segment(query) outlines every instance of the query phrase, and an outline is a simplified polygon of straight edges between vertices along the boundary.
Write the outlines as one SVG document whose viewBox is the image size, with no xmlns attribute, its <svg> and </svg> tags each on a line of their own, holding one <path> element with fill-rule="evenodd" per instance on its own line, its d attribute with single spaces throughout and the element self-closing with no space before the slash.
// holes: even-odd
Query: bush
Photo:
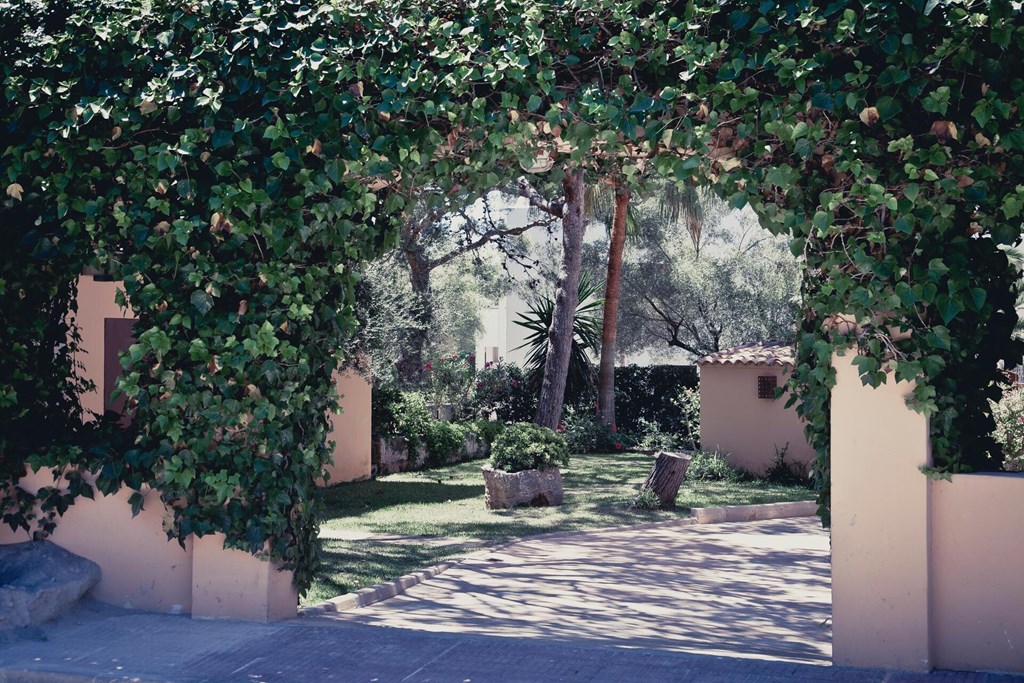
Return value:
<svg viewBox="0 0 1024 683">
<path fill-rule="evenodd" d="M 673 434 L 677 437 L 682 448 L 689 450 L 695 450 L 700 448 L 700 396 L 699 389 L 694 387 L 685 388 L 671 401 L 677 412 L 678 426 Z"/>
<path fill-rule="evenodd" d="M 811 482 L 804 466 L 799 463 L 786 460 L 789 445 L 787 442 L 782 449 L 775 447 L 775 456 L 771 465 L 766 468 L 762 479 L 772 483 L 788 486 L 810 486 Z"/>
<path fill-rule="evenodd" d="M 740 480 L 740 473 L 731 467 L 725 457 L 721 453 L 697 451 L 692 454 L 691 461 L 686 474 L 687 479 L 693 481 L 726 481 L 730 482 Z"/>
<path fill-rule="evenodd" d="M 599 421 L 595 415 L 588 410 L 583 410 L 566 405 L 563 412 L 563 417 L 560 429 L 571 453 L 589 453 L 621 451 L 634 444 L 634 440 L 627 435 L 619 433 Z"/>
<path fill-rule="evenodd" d="M 657 494 L 651 489 L 641 489 L 631 503 L 631 507 L 640 510 L 657 510 L 661 508 L 661 501 Z"/>
<path fill-rule="evenodd" d="M 476 374 L 475 391 L 472 403 L 472 412 L 479 418 L 487 420 L 494 414 L 498 421 L 505 423 L 524 422 L 532 419 L 536 409 L 537 397 L 531 393 L 523 372 L 517 365 L 500 363 L 490 363 Z"/>
<path fill-rule="evenodd" d="M 564 438 L 550 429 L 528 423 L 517 423 L 507 427 L 495 440 L 491 452 L 490 464 L 494 469 L 512 473 L 532 469 L 548 469 L 560 466 L 567 466 L 569 462 L 569 451 Z"/>
<path fill-rule="evenodd" d="M 1004 459 L 1003 469 L 1010 471 L 1024 471 L 1024 389 L 1015 389 L 1004 393 L 999 403 L 992 403 L 992 412 L 996 427 L 993 436 L 1002 448 Z"/>
<path fill-rule="evenodd" d="M 461 353 L 442 357 L 427 362 L 423 369 L 428 375 L 431 399 L 438 417 L 443 405 L 451 405 L 455 419 L 463 416 L 472 391 L 475 372 L 475 355 Z"/>
<path fill-rule="evenodd" d="M 679 407 L 669 398 L 679 396 L 687 389 L 696 389 L 699 383 L 696 366 L 663 365 L 615 367 L 616 422 L 620 431 L 639 432 L 641 425 L 641 419 L 656 422 L 662 432 L 688 436 L 688 424 L 680 413 Z"/>
<path fill-rule="evenodd" d="M 445 465 L 453 455 L 460 454 L 464 448 L 465 438 L 465 429 L 460 425 L 438 420 L 431 420 L 427 423 L 422 443 L 426 446 L 427 453 L 425 465 L 429 467 L 435 467 Z M 410 459 L 414 452 L 410 451 Z"/>
<path fill-rule="evenodd" d="M 371 403 L 371 415 L 372 435 L 377 436 L 393 436 L 400 433 L 400 419 L 403 412 L 403 393 L 395 385 L 379 385 L 373 387 Z"/>
<path fill-rule="evenodd" d="M 489 448 L 492 446 L 495 440 L 505 429 L 505 424 L 502 422 L 485 420 L 481 419 L 473 422 L 466 427 L 476 434 L 479 440 Z"/>
<path fill-rule="evenodd" d="M 641 418 L 638 431 L 636 435 L 636 443 L 639 448 L 650 451 L 687 449 L 683 443 L 683 439 L 677 435 L 662 431 L 657 422 Z"/>
</svg>

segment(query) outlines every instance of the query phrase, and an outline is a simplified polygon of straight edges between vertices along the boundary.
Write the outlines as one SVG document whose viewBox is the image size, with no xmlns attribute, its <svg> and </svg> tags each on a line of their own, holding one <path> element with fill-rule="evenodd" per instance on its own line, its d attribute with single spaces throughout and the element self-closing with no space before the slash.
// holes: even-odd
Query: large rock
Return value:
<svg viewBox="0 0 1024 683">
<path fill-rule="evenodd" d="M 71 553 L 49 542 L 41 541 L 0 546 L 0 629 L 35 626 L 55 618 L 71 608 L 99 581 L 101 570 L 96 563 Z"/>
<path fill-rule="evenodd" d="M 564 497 L 561 474 L 558 468 L 543 470 L 532 469 L 514 473 L 509 473 L 493 469 L 489 464 L 482 468 L 485 485 L 485 504 L 488 509 L 501 509 L 525 505 L 534 506 L 561 505 Z"/>
</svg>

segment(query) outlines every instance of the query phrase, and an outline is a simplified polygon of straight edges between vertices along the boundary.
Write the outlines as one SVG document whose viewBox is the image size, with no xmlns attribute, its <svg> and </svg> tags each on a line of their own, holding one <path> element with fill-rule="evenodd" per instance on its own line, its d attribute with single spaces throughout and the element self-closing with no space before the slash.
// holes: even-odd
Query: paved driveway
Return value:
<svg viewBox="0 0 1024 683">
<path fill-rule="evenodd" d="M 522 541 L 497 552 L 483 552 L 395 598 L 360 609 L 309 620 L 329 619 L 410 630 L 523 638 L 631 648 L 825 664 L 831 662 L 829 538 L 815 517 L 756 522 L 674 526 L 579 533 Z"/>
</svg>

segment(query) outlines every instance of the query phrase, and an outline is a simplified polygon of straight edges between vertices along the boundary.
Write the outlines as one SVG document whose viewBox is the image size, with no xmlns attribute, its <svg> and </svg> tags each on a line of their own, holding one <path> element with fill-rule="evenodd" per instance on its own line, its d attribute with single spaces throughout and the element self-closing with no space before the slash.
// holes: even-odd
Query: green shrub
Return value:
<svg viewBox="0 0 1024 683">
<path fill-rule="evenodd" d="M 627 434 L 618 432 L 599 421 L 591 411 L 578 409 L 567 405 L 564 410 L 560 431 L 564 434 L 570 453 L 583 453 L 614 452 L 635 446 L 635 439 Z"/>
<path fill-rule="evenodd" d="M 695 390 L 699 383 L 696 366 L 659 365 L 615 367 L 616 422 L 620 431 L 639 432 L 641 427 L 641 419 L 656 422 L 662 432 L 688 436 L 686 422 L 672 398 L 680 395 L 687 389 Z"/>
<path fill-rule="evenodd" d="M 691 461 L 686 474 L 687 479 L 693 481 L 725 481 L 729 482 L 736 481 L 740 478 L 739 472 L 732 468 L 722 453 L 698 451 L 692 454 Z"/>
<path fill-rule="evenodd" d="M 512 473 L 532 469 L 547 469 L 560 466 L 567 466 L 569 462 L 569 450 L 563 437 L 547 428 L 528 423 L 517 423 L 507 427 L 495 440 L 491 452 L 490 464 L 494 469 Z"/>
<path fill-rule="evenodd" d="M 426 447 L 427 453 L 425 465 L 429 467 L 435 467 L 447 464 L 453 455 L 459 455 L 464 448 L 465 438 L 465 429 L 460 425 L 438 420 L 430 420 L 427 424 L 423 438 L 423 442 Z"/>
<path fill-rule="evenodd" d="M 1005 459 L 1003 467 L 1008 471 L 1024 471 L 1024 389 L 1017 389 L 1006 392 L 998 403 L 992 403 L 992 412 L 996 427 L 992 435 L 1000 445 Z"/>
<path fill-rule="evenodd" d="M 479 418 L 488 420 L 493 414 L 499 422 L 508 423 L 529 421 L 536 410 L 537 396 L 530 391 L 527 380 L 522 370 L 516 365 L 499 362 L 488 364 L 475 375 L 475 388 L 472 401 L 472 412 Z"/>
<path fill-rule="evenodd" d="M 672 404 L 677 412 L 677 416 L 673 434 L 678 438 L 680 446 L 688 450 L 695 450 L 700 448 L 700 396 L 699 389 L 695 387 L 688 387 L 681 390 L 679 394 L 672 400 Z"/>
<path fill-rule="evenodd" d="M 640 418 L 635 438 L 638 447 L 645 450 L 676 450 L 684 447 L 683 443 L 684 439 L 677 435 L 662 431 L 658 423 L 644 418 Z"/>
<path fill-rule="evenodd" d="M 424 366 L 424 370 L 427 374 L 431 399 L 436 411 L 440 411 L 442 406 L 450 405 L 456 419 L 463 416 L 472 393 L 475 373 L 475 355 L 464 353 L 457 353 L 428 361 Z"/>
<path fill-rule="evenodd" d="M 630 507 L 640 510 L 657 510 L 661 508 L 661 500 L 652 489 L 641 489 L 631 503 Z"/>
<path fill-rule="evenodd" d="M 471 430 L 486 447 L 490 448 L 493 444 L 495 440 L 504 430 L 506 425 L 502 422 L 479 419 L 465 426 Z"/>
<path fill-rule="evenodd" d="M 393 436 L 400 434 L 400 422 L 403 411 L 403 393 L 394 385 L 381 384 L 373 387 L 371 403 L 371 418 L 372 432 L 374 436 Z"/>
<path fill-rule="evenodd" d="M 800 463 L 786 460 L 789 445 L 787 442 L 782 449 L 775 447 L 775 455 L 772 462 L 765 470 L 763 479 L 771 483 L 789 486 L 809 486 L 811 483 L 805 467 Z"/>
</svg>

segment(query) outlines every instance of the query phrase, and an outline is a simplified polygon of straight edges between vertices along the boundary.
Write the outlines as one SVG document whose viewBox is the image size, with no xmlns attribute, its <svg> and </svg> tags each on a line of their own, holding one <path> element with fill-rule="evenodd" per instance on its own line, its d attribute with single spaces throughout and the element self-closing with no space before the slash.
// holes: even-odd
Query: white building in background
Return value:
<svg viewBox="0 0 1024 683">
<path fill-rule="evenodd" d="M 527 302 L 517 294 L 510 294 L 501 297 L 495 306 L 483 309 L 481 313 L 481 331 L 476 338 L 476 362 L 478 368 L 483 368 L 486 363 L 493 363 L 499 360 L 516 364 L 522 367 L 525 363 L 528 351 L 519 347 L 523 344 L 524 329 L 515 323 L 517 317 L 528 310 Z"/>
</svg>

